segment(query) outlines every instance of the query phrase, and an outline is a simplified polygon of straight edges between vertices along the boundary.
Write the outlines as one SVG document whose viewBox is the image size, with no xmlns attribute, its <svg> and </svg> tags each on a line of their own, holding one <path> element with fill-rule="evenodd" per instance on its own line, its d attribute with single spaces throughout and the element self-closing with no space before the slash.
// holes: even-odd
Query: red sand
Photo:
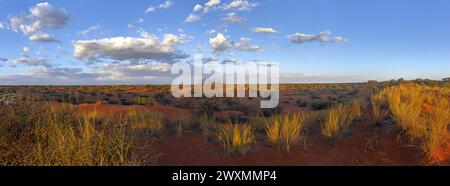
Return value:
<svg viewBox="0 0 450 186">
<path fill-rule="evenodd" d="M 309 137 L 306 142 L 301 140 L 299 144 L 294 146 L 289 154 L 281 150 L 277 150 L 262 144 L 263 140 L 259 139 L 253 151 L 242 157 L 232 156 L 226 157 L 217 144 L 207 144 L 200 133 L 185 133 L 182 137 L 170 136 L 165 138 L 156 140 L 155 146 L 161 155 L 158 159 L 157 165 L 247 165 L 251 166 L 256 165 L 285 165 L 289 166 L 296 165 L 418 165 L 423 164 L 420 151 L 416 148 L 404 146 L 401 143 L 397 144 L 397 135 L 393 133 L 382 133 L 378 134 L 378 144 L 379 148 L 371 150 L 367 147 L 367 142 L 375 135 L 361 127 L 354 131 L 352 136 L 342 138 L 334 142 L 325 141 L 320 136 L 314 137 Z"/>
<path fill-rule="evenodd" d="M 290 154 L 288 154 L 284 151 L 271 148 L 264 144 L 264 138 L 259 136 L 253 150 L 246 155 L 241 157 L 235 156 L 226 156 L 218 144 L 206 143 L 200 132 L 186 132 L 181 136 L 177 136 L 173 133 L 167 134 L 161 139 L 148 139 L 149 142 L 153 141 L 152 146 L 160 155 L 157 162 L 157 165 L 242 165 L 285 165 L 289 166 L 296 165 L 426 165 L 431 163 L 425 161 L 423 154 L 418 147 L 409 145 L 408 140 L 399 137 L 399 132 L 395 131 L 389 132 L 385 129 L 378 129 L 360 124 L 354 128 L 351 135 L 343 137 L 333 142 L 325 140 L 322 136 L 309 134 L 305 140 L 301 140 L 298 144 L 292 147 Z M 129 106 L 93 104 L 86 104 L 78 106 L 83 110 L 91 111 L 96 110 L 99 114 L 128 112 L 131 109 L 161 112 L 167 118 L 189 114 L 188 110 L 171 107 L 161 106 L 152 107 L 146 106 Z M 447 151 L 440 153 L 444 156 L 449 157 L 450 155 Z M 438 163 L 441 165 L 450 165 L 449 161 Z M 225 115 L 231 113 L 221 113 Z"/>
</svg>

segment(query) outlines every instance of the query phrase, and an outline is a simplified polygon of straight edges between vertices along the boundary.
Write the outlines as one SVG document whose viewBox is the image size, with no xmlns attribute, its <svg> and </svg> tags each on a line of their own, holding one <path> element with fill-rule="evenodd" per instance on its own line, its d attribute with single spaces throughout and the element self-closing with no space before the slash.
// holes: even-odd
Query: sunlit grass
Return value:
<svg viewBox="0 0 450 186">
<path fill-rule="evenodd" d="M 248 124 L 236 124 L 228 123 L 219 127 L 217 138 L 219 142 L 226 153 L 228 155 L 232 154 L 243 155 L 250 151 L 252 145 L 255 141 L 255 137 L 253 132 L 253 128 Z"/>
<path fill-rule="evenodd" d="M 137 144 L 137 140 L 133 138 L 126 126 L 126 121 L 112 118 L 107 119 L 103 119 L 101 123 L 95 119 L 96 114 L 92 113 L 78 114 L 71 105 L 27 102 L 20 102 L 16 105 L 12 106 L 0 106 L 0 112 L 4 118 L 0 128 L 1 140 L 0 146 L 7 152 L 0 154 L 0 164 L 5 165 L 20 165 L 63 166 L 86 165 L 96 165 L 100 166 L 111 165 L 140 165 L 146 163 L 146 159 L 150 161 L 154 160 L 151 153 L 146 156 L 142 154 Z"/>
<path fill-rule="evenodd" d="M 277 116 L 273 119 L 267 122 L 266 127 L 266 134 L 268 141 L 271 145 L 281 149 L 285 149 L 287 153 L 289 153 L 292 145 L 298 140 L 302 132 L 305 122 L 306 115 L 299 113 L 295 113 L 293 114 L 289 114 Z"/>
</svg>

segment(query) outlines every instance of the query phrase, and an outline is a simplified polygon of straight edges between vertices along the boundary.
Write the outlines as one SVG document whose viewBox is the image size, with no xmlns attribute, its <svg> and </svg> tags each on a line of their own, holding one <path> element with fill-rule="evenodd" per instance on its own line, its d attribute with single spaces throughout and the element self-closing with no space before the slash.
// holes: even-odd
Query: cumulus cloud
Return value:
<svg viewBox="0 0 450 186">
<path fill-rule="evenodd" d="M 203 11 L 204 13 L 208 13 L 211 9 L 215 9 L 217 6 L 221 4 L 221 1 L 219 0 L 210 0 L 206 3 L 205 3 Z"/>
<path fill-rule="evenodd" d="M 127 60 L 134 61 L 148 60 L 153 61 L 173 62 L 173 61 L 187 57 L 187 55 L 176 49 L 177 45 L 183 42 L 183 37 L 170 34 L 165 34 L 162 41 L 146 32 L 142 30 L 141 37 L 137 38 L 133 37 L 116 37 L 92 40 L 81 40 L 74 42 L 74 51 L 73 55 L 78 59 L 92 61 L 104 59 L 107 59 L 123 61 Z"/>
<path fill-rule="evenodd" d="M 257 33 L 277 33 L 278 31 L 276 29 L 268 27 L 255 27 L 253 31 Z"/>
<path fill-rule="evenodd" d="M 220 4 L 222 2 L 219 0 L 209 0 L 206 4 L 205 2 L 205 7 L 213 7 Z"/>
<path fill-rule="evenodd" d="M 242 51 L 253 52 L 258 52 L 262 51 L 262 47 L 255 45 L 253 45 L 249 44 L 250 40 L 252 39 L 248 38 L 242 38 L 241 37 L 240 42 L 235 42 L 231 41 L 221 33 L 219 33 L 213 38 L 209 39 L 209 42 L 212 47 L 213 51 L 214 52 L 218 53 L 223 52 L 227 52 L 231 49 L 234 49 Z"/>
<path fill-rule="evenodd" d="M 21 55 L 21 56 L 7 60 L 7 63 L 12 66 L 14 67 L 20 64 L 30 66 L 36 66 L 51 67 L 51 66 L 48 61 L 48 60 L 43 58 L 34 56 L 35 57 L 31 57 L 27 55 Z"/>
<path fill-rule="evenodd" d="M 231 48 L 232 48 L 232 44 L 231 43 L 222 33 L 218 33 L 215 38 L 213 38 L 209 39 L 209 42 L 212 47 L 214 52 L 222 52 L 226 51 Z"/>
<path fill-rule="evenodd" d="M 4 25 L 0 22 L 0 29 L 4 29 Z"/>
<path fill-rule="evenodd" d="M 235 0 L 231 2 L 222 8 L 225 10 L 234 9 L 235 9 L 239 11 L 248 11 L 257 6 L 257 4 L 255 3 L 250 3 L 249 1 L 245 0 Z"/>
<path fill-rule="evenodd" d="M 328 43 L 342 43 L 346 42 L 346 39 L 342 37 L 339 36 L 333 37 L 330 36 L 331 32 L 329 31 L 325 31 L 315 35 L 313 34 L 309 34 L 297 33 L 287 36 L 287 37 L 291 43 L 298 44 L 300 44 L 308 42 L 319 42 L 323 44 Z"/>
<path fill-rule="evenodd" d="M 159 8 L 166 9 L 172 6 L 173 4 L 174 3 L 170 0 L 168 0 L 163 3 L 159 5 Z"/>
<path fill-rule="evenodd" d="M 152 13 L 156 11 L 156 8 L 152 6 L 151 6 L 147 8 L 145 12 L 145 14 Z"/>
<path fill-rule="evenodd" d="M 197 4 L 196 4 L 193 9 L 194 12 L 200 12 L 201 11 L 203 7 L 201 5 Z"/>
<path fill-rule="evenodd" d="M 27 53 L 28 52 L 31 50 L 27 47 L 23 47 L 23 52 Z"/>
<path fill-rule="evenodd" d="M 29 14 L 24 16 L 14 16 L 10 18 L 11 29 L 16 31 L 19 30 L 23 32 L 24 34 L 28 35 L 37 32 L 41 31 L 43 29 L 60 29 L 65 27 L 69 23 L 70 19 L 68 12 L 64 9 L 60 9 L 53 7 L 50 3 L 44 2 L 46 3 L 39 3 L 29 9 Z"/>
<path fill-rule="evenodd" d="M 48 34 L 41 32 L 39 32 L 34 34 L 29 37 L 29 40 L 35 42 L 41 42 L 46 43 L 59 42 L 59 41 L 55 39 L 51 36 Z"/>
</svg>

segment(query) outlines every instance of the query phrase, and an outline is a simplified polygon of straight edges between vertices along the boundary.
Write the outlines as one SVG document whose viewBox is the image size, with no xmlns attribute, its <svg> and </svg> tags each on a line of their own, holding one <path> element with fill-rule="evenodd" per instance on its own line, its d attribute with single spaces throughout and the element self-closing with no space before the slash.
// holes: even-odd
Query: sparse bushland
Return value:
<svg viewBox="0 0 450 186">
<path fill-rule="evenodd" d="M 289 153 L 292 145 L 299 139 L 303 129 L 305 122 L 306 115 L 302 113 L 295 113 L 293 114 L 288 114 L 276 116 L 270 120 L 266 124 L 266 134 L 269 144 L 277 148 L 284 149 L 288 153 Z"/>
<path fill-rule="evenodd" d="M 450 123 L 450 114 L 449 93 L 448 88 L 438 87 L 421 86 L 416 84 L 409 83 L 387 88 L 380 93 L 386 95 L 390 110 L 395 121 L 405 133 L 409 135 L 412 139 L 420 141 L 420 146 L 430 160 L 435 161 L 433 160 L 442 159 L 439 156 L 439 149 L 448 143 L 449 139 L 449 134 L 448 127 Z"/>
<path fill-rule="evenodd" d="M 233 154 L 240 155 L 244 155 L 251 150 L 251 146 L 255 143 L 255 138 L 253 128 L 248 124 L 236 124 L 228 123 L 219 127 L 218 131 L 217 138 L 220 144 L 227 155 L 231 155 Z"/>
<path fill-rule="evenodd" d="M 98 119 L 96 114 L 83 114 L 76 111 L 73 106 L 65 104 L 58 104 L 37 102 L 19 101 L 16 105 L 0 106 L 0 112 L 3 117 L 0 126 L 0 163 L 1 165 L 42 166 L 65 166 L 88 165 L 106 166 L 115 165 L 138 165 L 154 163 L 156 157 L 153 151 L 144 152 L 144 148 L 138 147 L 138 140 L 134 138 L 130 129 L 127 125 L 126 119 L 109 117 L 109 118 Z"/>
<path fill-rule="evenodd" d="M 328 109 L 326 118 L 324 122 L 322 122 L 322 134 L 329 139 L 334 139 L 340 136 L 343 131 L 349 128 L 353 121 L 361 116 L 361 102 L 357 99 L 350 103 L 344 104 L 338 104 Z"/>
<path fill-rule="evenodd" d="M 131 124 L 131 128 L 132 128 L 134 133 L 138 135 L 148 136 L 159 137 L 162 135 L 164 129 L 164 125 L 163 121 L 162 116 L 160 113 L 148 112 L 141 112 L 137 113 L 136 111 L 132 110 L 128 113 L 128 118 Z"/>
</svg>

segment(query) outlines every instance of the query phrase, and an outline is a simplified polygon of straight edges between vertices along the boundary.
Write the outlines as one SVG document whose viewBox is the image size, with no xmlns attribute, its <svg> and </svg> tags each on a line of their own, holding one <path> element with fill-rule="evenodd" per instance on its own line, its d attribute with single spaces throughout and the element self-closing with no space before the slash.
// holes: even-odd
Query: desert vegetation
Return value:
<svg viewBox="0 0 450 186">
<path fill-rule="evenodd" d="M 76 111 L 72 105 L 49 103 L 43 103 L 24 101 L 19 101 L 13 105 L 0 107 L 0 113 L 3 116 L 0 129 L 1 138 L 0 145 L 2 149 L 0 156 L 0 164 L 5 165 L 40 165 L 47 166 L 82 165 L 98 165 L 102 166 L 115 165 L 141 165 L 154 163 L 156 156 L 151 150 L 145 152 L 139 142 L 134 136 L 132 131 L 127 125 L 127 119 L 119 117 L 98 117 L 95 112 L 91 113 L 80 113 Z"/>
<path fill-rule="evenodd" d="M 276 116 L 272 119 L 266 123 L 266 133 L 269 144 L 278 148 L 286 150 L 287 153 L 289 153 L 291 147 L 300 137 L 302 133 L 306 117 L 305 114 L 299 113 L 294 113 L 292 114 L 288 114 Z"/>
<path fill-rule="evenodd" d="M 211 156 L 225 160 L 250 157 L 257 159 L 268 157 L 298 158 L 300 162 L 306 157 L 328 153 L 358 153 L 350 156 L 367 161 L 366 156 L 375 157 L 382 156 L 377 160 L 368 159 L 376 164 L 387 158 L 378 154 L 380 149 L 389 148 L 389 153 L 399 151 L 405 154 L 392 156 L 397 161 L 407 158 L 409 163 L 434 163 L 439 164 L 450 160 L 449 135 L 450 113 L 450 87 L 447 82 L 424 81 L 395 81 L 379 82 L 373 81 L 357 84 L 330 84 L 281 85 L 280 106 L 274 109 L 258 109 L 259 98 L 218 98 L 214 99 L 200 98 L 173 98 L 166 86 L 68 86 L 0 87 L 0 113 L 2 117 L 0 124 L 0 165 L 100 165 L 104 166 L 117 165 L 152 165 L 161 162 L 182 161 L 169 156 L 177 157 L 181 154 L 194 154 L 192 158 L 202 158 Z M 416 150 L 421 159 L 414 159 Z M 191 150 L 192 152 L 178 151 L 176 149 Z M 200 138 L 199 143 L 190 141 Z"/>
<path fill-rule="evenodd" d="M 252 127 L 250 125 L 246 124 L 241 125 L 237 124 L 227 123 L 227 124 L 220 126 L 217 136 L 218 140 L 220 144 L 224 150 L 228 155 L 233 154 L 244 155 L 251 150 L 251 145 L 255 142 L 255 138 Z"/>
</svg>

